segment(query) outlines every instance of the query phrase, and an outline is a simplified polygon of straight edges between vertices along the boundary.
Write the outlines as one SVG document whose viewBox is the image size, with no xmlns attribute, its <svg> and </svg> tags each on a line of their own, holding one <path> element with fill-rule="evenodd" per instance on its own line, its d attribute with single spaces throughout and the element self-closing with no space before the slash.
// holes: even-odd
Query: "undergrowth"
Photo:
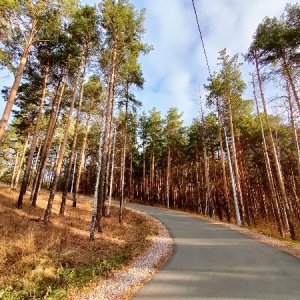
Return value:
<svg viewBox="0 0 300 300">
<path fill-rule="evenodd" d="M 124 219 L 122 225 L 118 221 L 118 207 L 111 207 L 111 217 L 103 219 L 103 233 L 96 236 L 96 241 L 89 242 L 89 232 L 92 204 L 90 200 L 79 200 L 75 209 L 71 207 L 71 200 L 67 208 L 65 217 L 58 217 L 60 197 L 56 197 L 51 222 L 45 225 L 42 219 L 44 209 L 47 203 L 48 193 L 44 191 L 39 198 L 38 207 L 32 207 L 28 199 L 24 200 L 23 210 L 15 209 L 16 200 L 18 195 L 17 191 L 13 191 L 6 185 L 0 182 L 0 299 L 11 300 L 44 299 L 53 300 L 66 299 L 70 293 L 87 292 L 103 278 L 107 278 L 112 270 L 121 269 L 134 257 L 142 253 L 149 244 L 148 236 L 156 233 L 156 227 L 149 220 L 128 210 L 124 209 L 123 215 Z"/>
<path fill-rule="evenodd" d="M 88 262 L 81 266 L 71 267 L 65 267 L 60 264 L 56 266 L 56 272 L 44 270 L 40 275 L 31 285 L 18 286 L 18 284 L 14 284 L 7 286 L 0 291 L 0 299 L 14 300 L 15 299 L 49 299 L 47 300 L 56 299 L 65 299 L 67 296 L 67 292 L 74 289 L 80 289 L 98 280 L 99 276 L 104 277 L 108 275 L 113 270 L 119 269 L 123 267 L 128 263 L 130 258 L 129 255 L 123 255 L 121 252 L 105 259 L 97 261 L 97 260 Z M 25 284 L 26 279 L 24 281 Z"/>
</svg>

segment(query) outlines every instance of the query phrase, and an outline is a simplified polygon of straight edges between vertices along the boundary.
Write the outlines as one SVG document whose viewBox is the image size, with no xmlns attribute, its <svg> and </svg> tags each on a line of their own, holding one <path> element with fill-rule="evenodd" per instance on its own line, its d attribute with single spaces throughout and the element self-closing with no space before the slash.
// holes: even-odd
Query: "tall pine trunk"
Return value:
<svg viewBox="0 0 300 300">
<path fill-rule="evenodd" d="M 83 69 L 82 76 L 81 89 L 78 106 L 77 109 L 77 114 L 74 134 L 72 139 L 72 143 L 67 170 L 65 176 L 65 180 L 62 198 L 59 215 L 64 216 L 66 202 L 67 198 L 68 190 L 70 184 L 71 178 L 72 168 L 74 161 L 75 154 L 78 135 L 81 116 L 81 111 L 83 98 L 84 86 L 84 82 L 86 71 L 87 58 L 86 57 L 83 63 L 84 64 Z M 77 84 L 80 82 L 76 82 L 73 96 L 76 100 L 77 92 Z M 76 168 L 76 166 L 73 167 Z M 75 104 L 75 99 L 74 102 Z"/>
<path fill-rule="evenodd" d="M 236 221 L 238 226 L 241 226 L 242 224 L 240 212 L 238 202 L 236 191 L 236 184 L 235 175 L 232 167 L 231 156 L 227 138 L 226 133 L 225 131 L 225 138 L 227 150 L 228 161 L 231 178 L 232 187 L 233 193 L 234 202 L 236 217 Z"/>
<path fill-rule="evenodd" d="M 88 133 L 89 129 L 89 125 L 91 117 L 91 113 L 89 110 L 86 122 L 84 136 L 81 150 L 79 155 L 78 164 L 77 170 L 76 170 L 74 187 L 73 200 L 73 207 L 76 207 L 77 197 L 77 196 L 79 189 L 80 181 L 82 170 L 82 163 L 84 159 L 86 146 L 87 144 Z"/>
<path fill-rule="evenodd" d="M 263 128 L 262 121 L 259 110 L 255 84 L 253 77 L 253 83 L 254 97 L 256 104 L 257 114 L 259 119 L 260 127 L 262 135 L 263 142 L 263 146 L 265 161 L 266 165 L 267 175 L 269 186 L 271 193 L 272 205 L 273 203 L 275 217 L 278 230 L 281 236 L 283 236 L 283 228 L 280 216 L 280 210 L 277 195 L 275 189 L 274 182 L 269 155 L 268 153 L 268 149 L 265 137 L 264 129 Z"/>
<path fill-rule="evenodd" d="M 225 165 L 224 152 L 223 141 L 222 134 L 221 121 L 220 102 L 218 98 L 217 100 L 217 104 L 218 124 L 218 135 L 220 150 L 220 159 L 222 174 L 223 191 L 223 195 L 225 199 L 225 207 L 227 219 L 229 223 L 231 218 L 230 213 L 230 205 L 229 198 L 228 183 L 226 169 Z"/>
<path fill-rule="evenodd" d="M 143 173 L 142 186 L 142 190 L 143 192 L 142 191 L 143 200 L 147 199 L 146 198 L 146 154 L 145 143 L 143 140 Z"/>
<path fill-rule="evenodd" d="M 20 157 L 20 153 L 18 150 L 15 155 L 14 166 L 12 174 L 11 182 L 10 187 L 13 189 L 16 176 L 17 171 L 18 169 Z"/>
<path fill-rule="evenodd" d="M 28 133 L 27 136 L 23 149 L 22 154 L 19 161 L 18 167 L 16 171 L 16 175 L 12 186 L 13 189 L 16 189 L 20 178 L 23 167 L 24 162 L 26 153 L 28 146 L 29 141 L 30 133 Z"/>
<path fill-rule="evenodd" d="M 110 137 L 112 118 L 113 114 L 114 100 L 115 87 L 116 71 L 116 65 L 117 53 L 116 44 L 114 44 L 112 49 L 111 74 L 110 72 L 109 87 L 108 96 L 106 105 L 105 120 L 103 139 L 103 146 L 101 164 L 100 175 L 99 177 L 97 207 L 96 219 L 95 228 L 97 228 L 98 232 L 102 232 L 102 211 L 104 206 L 106 194 L 106 184 L 107 174 L 108 158 L 110 143 Z"/>
<path fill-rule="evenodd" d="M 235 136 L 233 120 L 233 114 L 232 107 L 231 98 L 229 95 L 228 100 L 229 116 L 229 120 L 232 149 L 232 158 L 233 166 L 235 177 L 237 191 L 240 207 L 239 207 L 241 211 L 241 221 L 243 222 L 245 218 L 245 211 L 243 199 L 243 195 L 241 187 L 240 171 L 239 171 L 237 155 L 236 146 Z"/>
<path fill-rule="evenodd" d="M 150 159 L 150 192 L 149 190 L 150 198 L 150 203 L 153 204 L 154 202 L 154 182 L 155 174 L 154 176 L 155 168 L 155 157 L 154 152 L 155 151 L 151 150 Z"/>
<path fill-rule="evenodd" d="M 291 71 L 285 58 L 284 56 L 283 58 L 283 63 L 285 74 L 290 85 L 293 93 L 294 98 L 296 102 L 299 112 L 300 114 L 300 102 L 299 98 L 294 81 L 292 77 Z M 256 60 L 258 59 L 256 58 L 255 58 Z"/>
<path fill-rule="evenodd" d="M 166 177 L 166 200 L 167 208 L 171 207 L 170 206 L 170 192 L 171 174 L 171 163 L 172 159 L 171 154 L 171 147 L 172 146 L 168 145 L 167 166 Z"/>
<path fill-rule="evenodd" d="M 133 187 L 133 155 L 131 151 L 130 156 L 130 167 L 129 184 L 129 197 L 130 201 L 134 196 Z"/>
<path fill-rule="evenodd" d="M 42 114 L 45 100 L 47 84 L 49 71 L 50 63 L 50 58 L 48 58 L 46 63 L 45 72 L 44 78 L 42 86 L 42 94 L 39 109 L 32 141 L 31 144 L 30 150 L 27 159 L 26 166 L 24 174 L 20 191 L 17 204 L 16 207 L 18 208 L 22 208 L 23 198 L 23 197 L 26 192 L 28 186 L 30 175 L 32 163 L 34 155 L 36 148 L 40 126 L 40 121 L 42 117 Z"/>
<path fill-rule="evenodd" d="M 114 171 L 115 157 L 115 153 L 116 135 L 116 131 L 114 127 L 113 134 L 113 139 L 111 163 L 111 168 L 110 185 L 109 194 L 107 210 L 107 216 L 110 216 L 110 211 L 112 196 L 113 185 L 114 175 Z"/>
<path fill-rule="evenodd" d="M 299 143 L 296 126 L 295 125 L 295 119 L 293 106 L 291 96 L 289 84 L 287 84 L 288 103 L 289 103 L 290 114 L 292 133 L 293 140 L 294 142 L 294 146 L 296 154 L 296 160 L 298 172 L 298 178 L 300 178 L 300 154 Z"/>
<path fill-rule="evenodd" d="M 7 100 L 5 108 L 2 117 L 0 121 L 0 141 L 2 140 L 6 127 L 8 123 L 9 117 L 15 100 L 20 83 L 22 78 L 25 66 L 27 62 L 28 57 L 30 48 L 32 46 L 36 32 L 37 21 L 35 21 L 32 25 L 29 36 L 26 41 L 26 43 L 23 52 L 21 56 L 20 61 L 11 90 Z"/>
<path fill-rule="evenodd" d="M 280 191 L 283 201 L 285 209 L 286 217 L 288 225 L 288 228 L 289 234 L 292 240 L 296 239 L 294 226 L 293 224 L 288 201 L 284 184 L 281 168 L 278 158 L 276 147 L 274 140 L 273 135 L 269 121 L 267 110 L 266 103 L 263 92 L 261 79 L 259 69 L 257 57 L 255 55 L 255 63 L 257 76 L 261 99 L 263 104 L 264 111 L 267 125 L 270 137 L 271 149 L 274 160 L 279 187 Z"/>
<path fill-rule="evenodd" d="M 209 168 L 209 162 L 207 153 L 207 149 L 205 143 L 204 144 L 203 152 L 204 168 L 205 187 L 205 215 L 208 215 L 211 210 L 210 208 L 211 204 L 210 193 L 210 187 Z"/>
<path fill-rule="evenodd" d="M 123 215 L 123 207 L 124 195 L 125 175 L 126 158 L 127 144 L 127 125 L 128 105 L 128 99 L 126 99 L 125 116 L 125 126 L 123 136 L 123 146 L 121 160 L 121 169 L 120 167 L 121 175 L 120 187 L 121 191 L 120 198 L 119 219 L 119 223 L 122 223 Z M 127 96 L 128 94 L 128 83 L 127 85 Z"/>
<path fill-rule="evenodd" d="M 38 170 L 33 183 L 30 200 L 32 201 L 32 206 L 36 206 L 38 194 L 41 186 L 44 174 L 48 160 L 54 134 L 60 107 L 65 88 L 68 78 L 68 73 L 65 74 L 61 74 L 61 79 L 59 80 L 64 80 L 61 87 L 61 81 L 59 82 L 55 96 L 54 95 L 50 116 L 47 131 L 45 139 L 41 153 L 41 159 L 39 165 Z M 60 93 L 59 91 L 60 88 Z"/>
<path fill-rule="evenodd" d="M 70 126 L 71 125 L 72 115 L 76 99 L 77 94 L 77 90 L 80 78 L 82 65 L 84 61 L 84 59 L 85 49 L 83 49 L 81 56 L 81 60 L 79 66 L 76 81 L 74 85 L 74 91 L 72 99 L 70 105 L 69 112 L 67 120 L 65 127 L 65 131 L 64 136 L 60 150 L 58 160 L 54 172 L 53 180 L 48 201 L 47 207 L 44 214 L 44 221 L 46 224 L 49 220 L 51 215 L 53 203 L 57 188 L 59 178 L 63 161 L 63 159 L 65 151 L 68 138 Z"/>
<path fill-rule="evenodd" d="M 102 120 L 102 125 L 100 131 L 99 142 L 98 155 L 97 162 L 96 166 L 97 174 L 94 192 L 93 206 L 92 211 L 92 216 L 90 226 L 90 241 L 94 241 L 95 239 L 96 220 L 97 216 L 98 202 L 98 195 L 100 178 L 100 174 L 102 166 L 101 167 L 102 162 L 103 148 L 103 128 L 104 123 Z"/>
</svg>

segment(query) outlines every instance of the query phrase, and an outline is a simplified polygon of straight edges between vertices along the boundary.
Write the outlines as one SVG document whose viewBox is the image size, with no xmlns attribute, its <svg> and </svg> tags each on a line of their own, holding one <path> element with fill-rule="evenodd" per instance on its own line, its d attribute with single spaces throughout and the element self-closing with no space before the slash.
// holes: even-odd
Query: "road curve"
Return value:
<svg viewBox="0 0 300 300">
<path fill-rule="evenodd" d="M 182 213 L 126 203 L 126 206 L 149 214 L 161 221 L 169 230 L 174 240 L 174 250 L 172 256 L 151 280 L 143 286 L 140 290 L 132 299 L 139 300 L 153 300 L 168 299 L 172 300 L 207 299 L 300 299 L 300 260 L 286 253 L 271 246 L 254 240 L 242 234 L 206 221 Z"/>
</svg>

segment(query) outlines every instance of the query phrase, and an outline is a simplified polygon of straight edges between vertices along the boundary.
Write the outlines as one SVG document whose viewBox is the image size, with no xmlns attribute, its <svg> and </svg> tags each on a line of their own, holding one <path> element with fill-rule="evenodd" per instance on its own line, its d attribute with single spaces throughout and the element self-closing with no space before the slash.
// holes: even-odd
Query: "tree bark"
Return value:
<svg viewBox="0 0 300 300">
<path fill-rule="evenodd" d="M 13 189 L 15 190 L 17 187 L 21 173 L 23 168 L 23 164 L 24 162 L 27 149 L 29 141 L 30 133 L 28 133 L 27 136 L 23 149 L 22 154 L 19 161 L 18 168 L 17 168 L 15 180 L 14 180 L 12 188 Z"/>
<path fill-rule="evenodd" d="M 220 158 L 222 173 L 223 192 L 225 200 L 225 206 L 226 212 L 227 220 L 229 223 L 231 218 L 230 213 L 230 204 L 229 199 L 228 182 L 226 172 L 225 162 L 224 155 L 224 151 L 222 134 L 221 123 L 221 122 L 220 102 L 218 98 L 217 100 L 217 104 L 218 124 L 218 134 L 220 150 Z"/>
<path fill-rule="evenodd" d="M 80 73 L 77 75 L 80 76 L 82 63 L 84 64 L 83 67 L 81 87 L 81 89 L 78 106 L 77 111 L 77 115 L 76 119 L 74 135 L 73 136 L 71 150 L 69 158 L 69 161 L 66 174 L 65 175 L 65 181 L 62 198 L 59 215 L 64 216 L 66 202 L 67 198 L 68 190 L 70 183 L 71 179 L 72 167 L 73 166 L 76 147 L 78 135 L 81 116 L 81 112 L 83 96 L 84 88 L 84 81 L 86 73 L 87 57 L 81 62 L 80 67 Z M 74 92 L 73 97 L 75 99 L 71 101 L 75 103 L 77 93 L 77 87 L 79 83 L 79 81 L 77 81 L 74 88 Z M 82 54 L 84 55 L 85 50 Z M 76 166 L 73 167 L 76 168 Z"/>
<path fill-rule="evenodd" d="M 293 106 L 290 93 L 290 88 L 288 84 L 287 83 L 287 88 L 288 100 L 290 112 L 291 123 L 293 142 L 294 140 L 294 146 L 296 154 L 296 158 L 298 173 L 298 178 L 300 178 L 300 154 L 299 143 L 296 126 L 295 125 L 295 120 Z"/>
<path fill-rule="evenodd" d="M 154 177 L 155 167 L 154 169 L 155 163 L 155 157 L 154 152 L 155 151 L 151 150 L 150 161 L 150 194 L 150 203 L 153 204 L 154 198 Z"/>
<path fill-rule="evenodd" d="M 210 188 L 209 171 L 209 163 L 207 153 L 207 149 L 205 144 L 204 146 L 203 152 L 204 168 L 205 186 L 205 215 L 208 215 L 209 213 L 209 206 L 211 205 L 210 200 Z"/>
<path fill-rule="evenodd" d="M 100 132 L 99 143 L 98 153 L 97 166 L 97 175 L 94 192 L 93 206 L 92 211 L 92 215 L 90 227 L 90 241 L 94 241 L 95 239 L 95 233 L 96 223 L 98 204 L 98 195 L 100 179 L 100 174 L 102 166 L 103 144 L 103 127 L 104 123 L 102 120 L 102 124 Z"/>
<path fill-rule="evenodd" d="M 225 133 L 225 138 L 227 150 L 228 159 L 230 172 L 232 184 L 233 195 L 234 199 L 234 203 L 236 215 L 236 221 L 238 226 L 240 226 L 242 225 L 240 213 L 239 209 L 237 196 L 236 193 L 236 187 L 235 183 L 236 183 L 232 166 L 231 160 L 231 156 L 227 139 L 226 132 Z"/>
<path fill-rule="evenodd" d="M 237 155 L 236 147 L 235 136 L 233 121 L 232 105 L 230 96 L 228 96 L 229 114 L 230 132 L 232 144 L 232 155 L 233 167 L 235 175 L 235 177 L 237 192 L 239 199 L 240 208 L 241 212 L 241 219 L 242 223 L 245 217 L 245 212 L 243 200 L 243 196 L 241 187 L 241 183 L 239 170 L 238 166 Z"/>
<path fill-rule="evenodd" d="M 26 42 L 24 50 L 22 54 L 18 68 L 15 77 L 10 93 L 8 97 L 7 101 L 2 117 L 0 121 L 0 143 L 2 139 L 7 126 L 10 114 L 15 100 L 20 83 L 22 78 L 25 66 L 27 62 L 28 57 L 30 48 L 32 46 L 36 32 L 36 22 L 33 22 L 32 28 L 31 29 L 30 34 Z"/>
<path fill-rule="evenodd" d="M 116 131 L 114 127 L 113 134 L 113 143 L 111 165 L 111 170 L 110 183 L 109 196 L 108 201 L 107 216 L 110 216 L 110 210 L 112 197 L 113 181 L 114 177 L 114 173 L 115 155 L 115 151 L 116 135 Z"/>
<path fill-rule="evenodd" d="M 123 145 L 121 161 L 121 170 L 120 168 L 121 174 L 121 187 L 120 185 L 121 191 L 120 199 L 119 218 L 119 223 L 122 223 L 123 215 L 123 209 L 124 193 L 125 173 L 126 156 L 127 144 L 127 125 L 128 105 L 128 100 L 129 102 L 128 98 L 126 101 L 125 114 L 125 125 L 124 132 Z M 128 94 L 128 83 L 127 85 L 127 96 Z"/>
<path fill-rule="evenodd" d="M 85 154 L 85 150 L 86 148 L 88 135 L 90 119 L 91 117 L 91 113 L 89 110 L 88 114 L 85 127 L 85 131 L 83 141 L 82 147 L 79 155 L 77 173 L 76 171 L 74 188 L 73 199 L 73 207 L 76 207 L 77 197 L 77 196 L 79 189 L 80 181 L 82 170 L 82 162 L 84 158 Z"/>
<path fill-rule="evenodd" d="M 74 85 L 74 91 L 72 99 L 70 105 L 69 113 L 65 127 L 65 131 L 64 136 L 61 147 L 59 152 L 59 156 L 57 164 L 54 171 L 54 175 L 51 189 L 48 201 L 47 207 L 44 214 L 44 221 L 46 224 L 49 220 L 51 215 L 53 203 L 56 192 L 58 182 L 61 170 L 64 155 L 69 133 L 70 125 L 71 125 L 72 113 L 74 108 L 77 92 L 77 88 L 79 83 L 81 72 L 82 65 L 84 60 L 84 56 L 85 50 L 84 48 L 81 55 L 81 59 L 78 70 L 76 81 Z"/>
<path fill-rule="evenodd" d="M 26 166 L 24 174 L 20 191 L 16 207 L 18 208 L 22 208 L 23 197 L 26 192 L 29 181 L 31 169 L 33 158 L 36 148 L 38 138 L 38 134 L 40 129 L 40 121 L 42 117 L 42 114 L 45 100 L 48 77 L 50 65 L 50 58 L 48 58 L 46 64 L 45 73 L 43 82 L 42 87 L 42 94 L 39 109 L 32 141 L 31 144 L 30 150 L 27 159 Z"/>
<path fill-rule="evenodd" d="M 15 158 L 13 171 L 11 181 L 11 186 L 10 184 L 11 189 L 13 189 L 16 176 L 16 175 L 19 165 L 20 154 L 18 150 L 15 155 Z"/>
<path fill-rule="evenodd" d="M 142 187 L 143 193 L 142 193 L 144 201 L 146 198 L 146 154 L 145 143 L 143 140 L 143 178 Z"/>
<path fill-rule="evenodd" d="M 166 179 L 166 200 L 167 208 L 171 207 L 170 206 L 170 190 L 171 172 L 171 159 L 172 161 L 171 152 L 171 147 L 172 146 L 168 145 L 167 166 Z"/>
<path fill-rule="evenodd" d="M 261 79 L 259 69 L 257 57 L 255 55 L 255 63 L 257 76 L 261 99 L 263 104 L 264 111 L 267 125 L 270 136 L 271 148 L 272 154 L 274 158 L 275 165 L 278 182 L 279 187 L 280 191 L 284 204 L 288 226 L 288 230 L 291 238 L 293 240 L 295 240 L 296 236 L 295 235 L 295 231 L 294 227 L 290 213 L 290 210 L 283 179 L 281 168 L 278 158 L 278 156 L 273 136 L 271 128 L 269 121 L 266 104 L 263 92 Z"/>
<path fill-rule="evenodd" d="M 290 85 L 292 89 L 293 95 L 296 101 L 296 103 L 300 114 L 300 102 L 299 97 L 296 90 L 296 85 L 295 87 L 294 81 L 292 77 L 291 70 L 290 70 L 287 62 L 284 56 L 283 59 L 283 63 L 285 72 Z M 255 58 L 256 60 L 258 59 L 256 58 Z"/>
<path fill-rule="evenodd" d="M 130 201 L 134 196 L 133 189 L 133 155 L 131 151 L 130 156 L 130 169 L 129 184 L 129 197 Z"/>
<path fill-rule="evenodd" d="M 106 181 L 108 157 L 110 142 L 110 133 L 114 102 L 115 81 L 116 75 L 116 65 L 117 53 L 116 44 L 114 44 L 112 50 L 112 54 L 111 71 L 110 75 L 108 96 L 106 105 L 105 122 L 103 140 L 103 147 L 101 167 L 99 179 L 98 191 L 97 208 L 96 222 L 95 226 L 98 230 L 98 232 L 102 232 L 102 223 L 101 225 L 102 217 L 102 212 L 105 200 L 106 192 Z"/>
<path fill-rule="evenodd" d="M 43 147 L 41 152 L 41 160 L 39 164 L 38 171 L 34 181 L 30 199 L 32 202 L 32 206 L 36 206 L 38 194 L 40 189 L 45 170 L 48 160 L 51 146 L 59 112 L 60 106 L 68 78 L 68 73 L 66 73 L 65 76 L 62 73 L 61 77 L 61 81 L 64 77 L 64 80 L 59 94 L 59 90 L 61 83 L 60 81 L 58 85 L 56 94 L 54 97 L 51 110 L 49 122 L 45 139 Z"/>
<path fill-rule="evenodd" d="M 263 145 L 265 161 L 266 165 L 267 175 L 269 186 L 271 192 L 271 196 L 274 208 L 275 217 L 277 225 L 278 230 L 281 236 L 283 236 L 283 228 L 280 216 L 280 210 L 278 201 L 274 185 L 274 180 L 271 168 L 270 157 L 269 159 L 268 149 L 263 128 L 262 121 L 259 110 L 257 98 L 256 93 L 256 89 L 253 77 L 253 82 L 254 96 L 256 104 L 257 113 L 259 120 L 261 132 L 262 133 Z"/>
</svg>

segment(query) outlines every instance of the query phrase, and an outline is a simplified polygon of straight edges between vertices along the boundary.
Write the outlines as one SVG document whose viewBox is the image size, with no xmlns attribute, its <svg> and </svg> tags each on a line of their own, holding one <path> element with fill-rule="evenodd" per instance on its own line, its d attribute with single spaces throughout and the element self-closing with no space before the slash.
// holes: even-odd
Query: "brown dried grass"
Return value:
<svg viewBox="0 0 300 300">
<path fill-rule="evenodd" d="M 111 208 L 111 217 L 103 219 L 103 234 L 97 234 L 95 242 L 89 242 L 89 233 L 92 205 L 92 201 L 85 199 L 78 201 L 77 208 L 71 208 L 71 201 L 67 201 L 65 217 L 58 216 L 60 201 L 60 196 L 56 196 L 50 223 L 45 224 L 42 219 L 48 198 L 48 191 L 42 191 L 37 203 L 39 207 L 33 207 L 29 201 L 29 195 L 25 195 L 23 210 L 15 209 L 18 191 L 12 191 L 8 185 L 0 183 L 0 293 L 8 289 L 18 291 L 27 291 L 34 299 L 38 299 L 37 284 L 49 281 L 49 286 L 46 295 L 51 293 L 51 283 L 56 277 L 57 281 L 60 267 L 70 271 L 77 268 L 84 268 L 100 262 L 110 262 L 111 266 L 103 269 L 102 276 L 106 276 L 107 272 L 115 268 L 120 268 L 132 258 L 143 252 L 149 244 L 148 236 L 156 232 L 156 226 L 148 219 L 129 210 L 123 209 L 123 224 L 118 223 L 118 210 L 115 206 Z M 82 280 L 70 278 L 70 283 L 62 288 L 66 289 L 78 285 L 85 286 L 88 282 L 92 283 L 98 276 L 84 274 Z"/>
</svg>

